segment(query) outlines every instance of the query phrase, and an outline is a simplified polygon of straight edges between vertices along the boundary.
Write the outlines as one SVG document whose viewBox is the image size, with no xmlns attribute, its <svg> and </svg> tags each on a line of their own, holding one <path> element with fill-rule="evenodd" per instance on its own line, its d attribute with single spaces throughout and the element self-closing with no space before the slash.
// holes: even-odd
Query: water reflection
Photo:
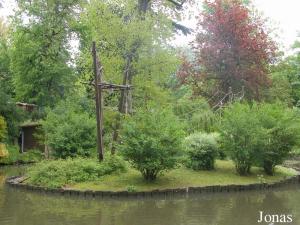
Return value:
<svg viewBox="0 0 300 225">
<path fill-rule="evenodd" d="M 278 214 L 285 213 L 294 215 L 294 220 L 292 224 L 300 224 L 299 216 L 300 208 L 300 192 L 297 185 L 284 190 L 280 190 L 269 192 L 248 192 L 232 194 L 224 194 L 194 195 L 187 198 L 167 199 L 123 200 L 105 200 L 95 199 L 85 200 L 81 198 L 67 198 L 59 196 L 52 196 L 26 192 L 14 189 L 7 188 L 0 188 L 0 224 L 3 225 L 66 225 L 172 225 L 251 225 L 258 224 L 257 222 L 259 211 Z M 4 179 L 2 174 L 0 181 Z"/>
</svg>

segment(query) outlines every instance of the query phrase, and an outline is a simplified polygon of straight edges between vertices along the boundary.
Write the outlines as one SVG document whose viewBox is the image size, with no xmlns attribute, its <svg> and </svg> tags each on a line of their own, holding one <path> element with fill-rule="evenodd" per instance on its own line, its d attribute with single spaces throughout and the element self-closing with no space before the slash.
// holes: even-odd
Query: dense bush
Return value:
<svg viewBox="0 0 300 225">
<path fill-rule="evenodd" d="M 181 120 L 185 122 L 185 129 L 188 133 L 192 133 L 201 131 L 206 132 L 210 132 L 214 131 L 214 126 L 216 121 L 216 117 L 206 100 L 202 98 L 196 98 L 190 95 L 191 94 L 186 94 L 186 95 L 179 99 L 175 105 L 174 108 L 174 112 Z"/>
<path fill-rule="evenodd" d="M 1 115 L 0 118 L 0 143 L 3 142 L 6 136 L 7 132 L 7 128 L 6 123 L 3 117 Z"/>
<path fill-rule="evenodd" d="M 42 152 L 39 150 L 29 150 L 29 151 L 24 153 L 20 153 L 19 147 L 17 146 L 8 145 L 7 148 L 8 152 L 8 156 L 0 159 L 0 164 L 3 165 L 9 165 L 21 163 L 20 164 L 32 163 L 41 161 L 44 157 Z"/>
<path fill-rule="evenodd" d="M 223 120 L 222 118 L 220 133 L 221 132 L 222 141 L 222 145 L 224 149 L 235 163 L 237 171 L 240 175 L 247 175 L 250 171 L 252 165 L 259 159 L 261 146 L 268 141 L 267 136 L 267 132 L 261 125 L 260 121 L 257 116 L 257 106 L 255 105 L 251 106 L 247 104 L 235 103 L 224 110 Z"/>
<path fill-rule="evenodd" d="M 146 180 L 155 180 L 158 174 L 166 170 L 174 168 L 181 153 L 181 140 L 183 136 L 183 132 L 181 126 L 176 117 L 170 110 L 164 109 L 150 109 L 146 110 L 138 110 L 136 114 L 127 120 L 121 133 L 121 141 L 120 150 L 127 160 L 128 159 L 136 169 L 140 171 Z"/>
<path fill-rule="evenodd" d="M 33 163 L 41 161 L 41 160 L 45 158 L 44 157 L 43 153 L 39 150 L 35 149 L 31 149 L 33 150 L 30 150 L 26 152 L 19 154 L 18 159 L 18 163 L 19 163 L 23 164 L 22 163 L 26 164 L 27 163 Z"/>
<path fill-rule="evenodd" d="M 218 134 L 214 133 L 209 134 L 205 133 L 194 133 L 186 138 L 184 142 L 188 157 L 187 166 L 195 170 L 210 170 L 214 169 L 215 160 L 217 156 L 218 152 L 218 148 L 217 137 Z"/>
<path fill-rule="evenodd" d="M 7 146 L 8 154 L 8 156 L 3 158 L 0 158 L 0 164 L 3 165 L 10 165 L 15 163 L 18 162 L 19 156 L 20 155 L 19 148 L 16 146 Z"/>
<path fill-rule="evenodd" d="M 260 122 L 263 127 L 267 132 L 268 141 L 264 143 L 261 148 L 262 157 L 259 165 L 263 167 L 266 173 L 273 176 L 275 166 L 281 164 L 288 157 L 291 152 L 293 148 L 297 143 L 300 137 L 299 126 L 299 120 L 296 116 L 295 112 L 291 109 L 282 104 L 277 103 L 275 104 L 263 104 L 259 105 L 258 116 Z"/>
<path fill-rule="evenodd" d="M 13 143 L 16 138 L 18 138 L 19 134 L 19 124 L 24 120 L 25 120 L 27 116 L 26 113 L 16 107 L 15 102 L 0 88 L 0 116 L 4 117 L 5 120 L 7 124 L 7 140 L 9 143 Z"/>
<path fill-rule="evenodd" d="M 281 164 L 289 155 L 298 143 L 300 132 L 299 119 L 293 110 L 280 103 L 267 104 L 265 103 L 249 105 L 245 104 L 235 103 L 224 111 L 224 113 L 221 130 L 224 147 L 236 164 L 237 169 L 240 174 L 247 174 L 253 164 L 263 167 L 266 173 L 273 176 L 275 166 Z"/>
<path fill-rule="evenodd" d="M 280 101 L 285 103 L 288 105 L 292 105 L 296 103 L 297 102 L 293 102 L 294 100 L 292 96 L 293 92 L 293 84 L 290 83 L 288 76 L 285 75 L 287 74 L 283 74 L 280 72 L 273 72 L 271 75 L 272 83 L 271 87 L 267 87 L 263 92 L 263 98 L 264 98 L 266 102 L 272 103 L 276 103 L 276 101 Z"/>
<path fill-rule="evenodd" d="M 6 127 L 6 123 L 3 117 L 1 115 L 0 117 L 0 160 L 7 157 L 8 156 L 8 152 L 7 152 L 5 144 L 3 143 L 6 137 L 7 131 Z"/>
<path fill-rule="evenodd" d="M 75 159 L 70 158 L 63 160 L 43 161 L 29 168 L 27 175 L 30 177 L 29 182 L 32 184 L 40 186 L 45 186 L 53 188 L 57 188 L 61 187 L 75 183 L 81 182 L 94 181 L 102 176 L 114 173 L 115 172 L 123 172 L 126 170 L 126 166 L 125 162 L 121 158 L 117 156 L 111 157 L 112 156 L 107 156 L 104 161 L 100 163 L 95 159 L 73 158 Z"/>
<path fill-rule="evenodd" d="M 74 157 L 79 156 L 86 157 L 90 156 L 95 153 L 96 147 L 96 123 L 95 119 L 91 114 L 91 113 L 84 109 L 84 105 L 80 104 L 79 100 L 68 99 L 61 102 L 52 110 L 48 112 L 46 119 L 42 122 L 42 126 L 45 134 L 45 143 L 52 148 L 52 152 L 55 157 L 60 158 Z"/>
</svg>

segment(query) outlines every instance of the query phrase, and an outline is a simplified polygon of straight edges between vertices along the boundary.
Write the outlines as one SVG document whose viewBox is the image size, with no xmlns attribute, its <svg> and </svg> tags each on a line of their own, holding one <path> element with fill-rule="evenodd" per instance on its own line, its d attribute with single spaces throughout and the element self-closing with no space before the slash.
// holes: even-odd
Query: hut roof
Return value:
<svg viewBox="0 0 300 225">
<path fill-rule="evenodd" d="M 41 126 L 41 122 L 39 121 L 27 121 L 23 123 L 19 126 L 23 128 L 28 127 L 34 127 Z"/>
<path fill-rule="evenodd" d="M 21 106 L 26 106 L 37 107 L 37 105 L 35 104 L 24 103 L 20 102 L 16 102 L 16 105 Z"/>
</svg>

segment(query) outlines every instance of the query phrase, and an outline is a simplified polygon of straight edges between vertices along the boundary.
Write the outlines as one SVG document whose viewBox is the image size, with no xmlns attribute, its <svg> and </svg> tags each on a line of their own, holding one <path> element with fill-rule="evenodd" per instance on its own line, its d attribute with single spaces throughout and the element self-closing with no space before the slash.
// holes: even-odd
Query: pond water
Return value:
<svg viewBox="0 0 300 225">
<path fill-rule="evenodd" d="M 258 223 L 259 211 L 263 211 L 267 214 L 293 214 L 293 220 L 292 225 L 300 225 L 300 186 L 295 185 L 273 191 L 254 191 L 238 193 L 227 193 L 198 195 L 194 195 L 187 197 L 176 197 L 169 199 L 135 199 L 111 200 L 74 198 L 28 192 L 8 187 L 4 184 L 5 176 L 12 175 L 17 175 L 25 169 L 21 167 L 8 167 L 6 168 L 0 168 L 0 225 L 242 225 L 271 224 L 269 223 Z"/>
</svg>

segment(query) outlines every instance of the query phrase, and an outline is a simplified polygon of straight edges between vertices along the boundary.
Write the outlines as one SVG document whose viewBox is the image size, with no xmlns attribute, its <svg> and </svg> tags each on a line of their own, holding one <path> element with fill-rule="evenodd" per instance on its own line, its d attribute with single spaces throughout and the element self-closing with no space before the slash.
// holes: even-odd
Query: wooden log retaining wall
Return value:
<svg viewBox="0 0 300 225">
<path fill-rule="evenodd" d="M 297 175 L 275 183 L 263 183 L 243 185 L 217 185 L 201 187 L 192 187 L 172 189 L 156 190 L 144 192 L 140 191 L 136 192 L 122 191 L 112 192 L 114 191 L 103 191 L 81 190 L 67 189 L 57 188 L 59 189 L 42 187 L 21 183 L 24 179 L 21 177 L 11 177 L 6 180 L 6 184 L 12 187 L 20 189 L 33 191 L 43 193 L 57 194 L 65 196 L 76 196 L 98 198 L 126 198 L 131 197 L 140 198 L 159 197 L 182 196 L 188 196 L 189 194 L 212 193 L 221 193 L 238 192 L 256 190 L 266 190 L 278 188 L 283 187 L 289 184 L 300 184 L 300 175 Z"/>
</svg>

